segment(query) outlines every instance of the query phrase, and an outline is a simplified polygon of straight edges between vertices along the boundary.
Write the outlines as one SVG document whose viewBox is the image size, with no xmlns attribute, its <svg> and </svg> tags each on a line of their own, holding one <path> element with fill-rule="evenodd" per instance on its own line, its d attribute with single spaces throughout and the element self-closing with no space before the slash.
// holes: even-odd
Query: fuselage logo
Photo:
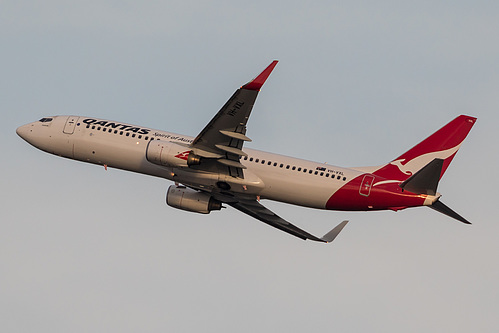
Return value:
<svg viewBox="0 0 499 333">
<path fill-rule="evenodd" d="M 174 156 L 175 157 L 183 160 L 187 160 L 188 158 L 188 156 L 190 152 L 190 150 L 188 151 L 186 151 Z"/>
<path fill-rule="evenodd" d="M 145 128 L 135 127 L 131 125 L 129 125 L 102 120 L 88 118 L 81 121 L 84 123 L 88 125 L 100 126 L 105 127 L 112 128 L 124 131 L 130 131 L 139 134 L 149 134 L 150 130 Z"/>
<path fill-rule="evenodd" d="M 407 161 L 406 159 L 401 159 L 390 162 L 390 164 L 396 166 L 403 174 L 408 175 L 412 175 L 426 165 L 436 158 L 444 159 L 445 160 L 450 157 L 454 155 L 458 150 L 461 144 L 461 143 L 453 147 L 446 150 L 429 152 L 429 153 L 419 155 Z"/>
</svg>

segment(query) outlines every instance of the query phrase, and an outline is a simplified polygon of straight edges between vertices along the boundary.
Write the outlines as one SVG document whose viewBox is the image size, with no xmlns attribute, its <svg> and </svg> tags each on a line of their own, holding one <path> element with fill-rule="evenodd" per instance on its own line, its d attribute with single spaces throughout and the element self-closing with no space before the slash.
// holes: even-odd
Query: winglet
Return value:
<svg viewBox="0 0 499 333">
<path fill-rule="evenodd" d="M 346 225 L 346 224 L 350 221 L 346 220 L 342 222 L 341 223 L 326 234 L 319 240 L 321 240 L 328 243 L 332 242 L 342 230 Z"/>
<path fill-rule="evenodd" d="M 259 91 L 271 73 L 278 62 L 277 60 L 274 60 L 265 70 L 254 79 L 240 88 L 244 89 Z"/>
</svg>

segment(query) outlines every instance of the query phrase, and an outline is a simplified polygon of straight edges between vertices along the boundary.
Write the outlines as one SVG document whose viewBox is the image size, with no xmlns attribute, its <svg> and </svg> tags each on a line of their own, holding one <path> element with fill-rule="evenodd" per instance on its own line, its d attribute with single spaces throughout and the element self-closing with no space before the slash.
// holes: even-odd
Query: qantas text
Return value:
<svg viewBox="0 0 499 333">
<path fill-rule="evenodd" d="M 111 122 L 103 120 L 91 119 L 87 118 L 82 121 L 84 123 L 88 125 L 100 125 L 100 126 L 113 128 L 125 131 L 129 131 L 140 134 L 149 134 L 150 130 L 148 129 L 141 128 L 123 124 Z"/>
</svg>

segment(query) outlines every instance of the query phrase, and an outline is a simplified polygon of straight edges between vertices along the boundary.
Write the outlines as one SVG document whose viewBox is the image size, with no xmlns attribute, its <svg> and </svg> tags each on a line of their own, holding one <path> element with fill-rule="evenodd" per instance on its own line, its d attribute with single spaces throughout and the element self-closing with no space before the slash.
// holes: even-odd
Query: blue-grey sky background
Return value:
<svg viewBox="0 0 499 333">
<path fill-rule="evenodd" d="M 499 74 L 499 3 L 495 1 L 243 1 L 5 1 L 0 2 L 0 89 L 1 121 L 0 300 L 0 326 L 4 332 L 193 332 L 284 332 L 323 331 L 360 332 L 496 332 L 499 325 L 499 282 L 497 198 Z M 351 221 L 333 244 L 306 243 L 229 208 L 206 216 L 175 210 L 164 203 L 168 181 L 63 159 L 36 150 L 14 134 L 16 127 L 49 115 L 70 114 L 100 117 L 196 136 L 236 89 L 262 71 L 273 59 L 281 60 L 260 93 L 249 122 L 250 147 L 342 166 L 378 165 L 396 157 L 461 113 L 475 116 L 479 119 L 439 186 L 444 202 L 474 223 L 469 227 L 424 207 L 398 212 L 359 213 L 320 211 L 266 201 L 267 206 L 302 228 L 321 235 L 345 218 Z"/>
</svg>

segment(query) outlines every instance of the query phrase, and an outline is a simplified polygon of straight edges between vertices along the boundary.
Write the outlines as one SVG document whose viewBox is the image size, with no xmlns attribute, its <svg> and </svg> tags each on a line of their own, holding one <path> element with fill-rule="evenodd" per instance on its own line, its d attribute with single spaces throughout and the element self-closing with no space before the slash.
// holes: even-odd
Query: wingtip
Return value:
<svg viewBox="0 0 499 333">
<path fill-rule="evenodd" d="M 275 60 L 254 79 L 243 86 L 242 85 L 242 89 L 259 91 L 265 82 L 268 78 L 278 62 L 278 60 Z"/>
<path fill-rule="evenodd" d="M 324 235 L 321 239 L 323 241 L 327 243 L 331 243 L 338 235 L 346 225 L 346 224 L 350 221 L 346 220 L 342 222 L 330 231 Z"/>
</svg>

